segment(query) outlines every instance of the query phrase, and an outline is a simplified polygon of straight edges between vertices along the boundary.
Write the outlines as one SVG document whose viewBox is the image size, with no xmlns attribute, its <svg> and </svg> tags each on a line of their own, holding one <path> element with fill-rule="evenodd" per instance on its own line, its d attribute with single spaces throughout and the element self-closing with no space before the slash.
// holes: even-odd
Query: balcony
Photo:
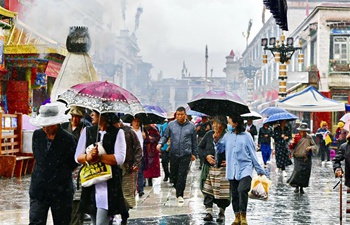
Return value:
<svg viewBox="0 0 350 225">
<path fill-rule="evenodd" d="M 332 58 L 329 63 L 329 69 L 330 75 L 335 74 L 350 75 L 350 64 L 343 61 L 337 60 L 333 60 Z"/>
</svg>

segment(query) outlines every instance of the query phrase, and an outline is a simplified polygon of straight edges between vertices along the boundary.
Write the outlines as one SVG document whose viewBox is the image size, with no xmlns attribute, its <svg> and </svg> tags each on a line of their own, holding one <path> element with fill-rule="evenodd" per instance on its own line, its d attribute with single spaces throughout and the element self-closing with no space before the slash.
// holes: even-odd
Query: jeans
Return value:
<svg viewBox="0 0 350 225">
<path fill-rule="evenodd" d="M 327 156 L 327 161 L 330 161 L 330 150 L 328 146 L 320 146 L 320 149 L 321 161 L 324 161 Z"/>
<path fill-rule="evenodd" d="M 170 168 L 171 178 L 173 179 L 175 190 L 176 188 L 176 197 L 180 197 L 179 196 L 183 197 L 183 194 L 185 189 L 187 176 L 189 167 L 191 160 L 191 155 L 186 155 L 181 157 L 177 157 L 170 155 Z"/>
</svg>

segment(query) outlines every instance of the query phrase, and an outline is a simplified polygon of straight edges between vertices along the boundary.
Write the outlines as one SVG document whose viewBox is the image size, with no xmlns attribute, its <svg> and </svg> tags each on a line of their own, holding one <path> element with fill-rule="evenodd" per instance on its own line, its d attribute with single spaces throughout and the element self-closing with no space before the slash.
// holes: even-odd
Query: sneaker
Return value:
<svg viewBox="0 0 350 225">
<path fill-rule="evenodd" d="M 323 167 L 325 165 L 325 161 L 322 161 L 321 164 Z"/>
<path fill-rule="evenodd" d="M 327 161 L 326 164 L 328 165 L 332 165 L 332 161 Z"/>
<path fill-rule="evenodd" d="M 182 196 L 180 196 L 177 198 L 178 202 L 179 203 L 184 203 L 184 200 Z"/>
<path fill-rule="evenodd" d="M 209 213 L 208 212 L 204 218 L 204 221 L 213 221 L 213 216 Z"/>
<path fill-rule="evenodd" d="M 142 197 L 144 194 L 144 192 L 139 192 L 139 197 Z"/>
<path fill-rule="evenodd" d="M 287 175 L 288 174 L 284 171 L 282 171 L 283 176 L 286 177 Z"/>
</svg>

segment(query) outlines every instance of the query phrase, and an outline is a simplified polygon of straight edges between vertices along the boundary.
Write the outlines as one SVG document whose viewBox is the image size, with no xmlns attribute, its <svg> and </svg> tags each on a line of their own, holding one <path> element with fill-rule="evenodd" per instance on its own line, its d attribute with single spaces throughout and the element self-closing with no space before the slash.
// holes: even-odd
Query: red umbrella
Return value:
<svg viewBox="0 0 350 225">
<path fill-rule="evenodd" d="M 68 90 L 61 94 L 58 98 L 58 100 L 63 101 L 70 106 L 79 106 L 88 108 L 94 110 L 98 111 L 100 113 L 116 112 L 121 113 L 126 113 L 134 115 L 137 113 L 144 112 L 144 110 L 140 102 L 132 93 L 121 87 L 115 84 L 104 81 L 95 81 L 91 82 L 83 83 L 72 86 L 69 90 Z"/>
</svg>

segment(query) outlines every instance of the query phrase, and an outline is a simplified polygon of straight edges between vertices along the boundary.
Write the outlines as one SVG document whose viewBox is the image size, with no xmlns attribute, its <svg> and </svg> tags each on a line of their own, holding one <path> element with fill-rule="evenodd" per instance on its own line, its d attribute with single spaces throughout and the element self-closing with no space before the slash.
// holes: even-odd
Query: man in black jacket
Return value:
<svg viewBox="0 0 350 225">
<path fill-rule="evenodd" d="M 72 172 L 77 165 L 74 159 L 74 155 L 76 146 L 76 142 L 73 135 L 62 129 L 60 123 L 67 121 L 70 116 L 65 115 L 57 103 L 49 103 L 40 107 L 39 114 L 35 119 L 29 120 L 33 125 L 43 127 L 34 131 L 32 142 L 32 148 L 35 160 L 35 166 L 31 177 L 31 181 L 29 193 L 30 197 L 30 209 L 29 214 L 30 224 L 46 224 L 48 211 L 51 208 L 52 215 L 54 224 L 70 225 L 71 217 L 73 194 L 73 185 Z"/>
</svg>

